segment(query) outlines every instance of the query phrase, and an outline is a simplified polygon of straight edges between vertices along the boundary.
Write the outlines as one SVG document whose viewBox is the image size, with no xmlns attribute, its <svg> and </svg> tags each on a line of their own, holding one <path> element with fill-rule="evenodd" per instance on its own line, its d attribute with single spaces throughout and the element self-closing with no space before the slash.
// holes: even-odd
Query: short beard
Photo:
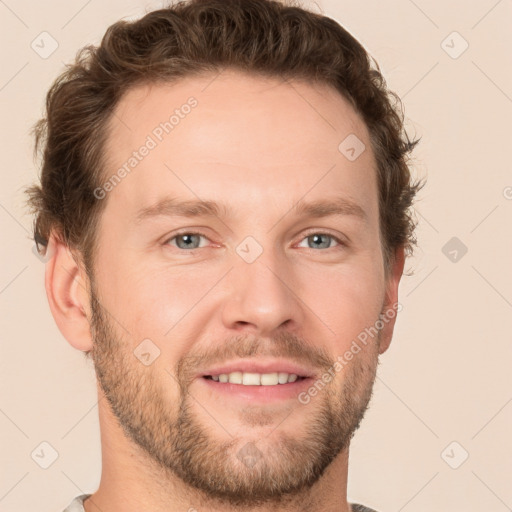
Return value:
<svg viewBox="0 0 512 512">
<path fill-rule="evenodd" d="M 132 353 L 134 347 L 115 332 L 114 325 L 104 313 L 92 287 L 91 296 L 91 328 L 94 340 L 92 355 L 99 384 L 125 434 L 171 479 L 176 475 L 204 499 L 242 509 L 271 504 L 283 504 L 305 494 L 321 477 L 334 459 L 347 448 L 364 415 L 370 401 L 378 362 L 378 338 L 370 348 L 367 356 L 357 356 L 341 370 L 345 374 L 341 389 L 336 389 L 334 380 L 322 390 L 310 402 L 319 404 L 313 411 L 302 405 L 296 407 L 304 407 L 304 435 L 293 437 L 276 427 L 271 436 L 261 439 L 252 439 L 248 428 L 248 438 L 233 438 L 227 442 L 218 441 L 211 435 L 207 425 L 203 425 L 194 414 L 192 408 L 196 401 L 188 392 L 192 367 L 179 360 L 174 374 L 180 389 L 179 405 L 174 408 L 152 367 L 147 367 L 141 364 Z M 290 334 L 286 334 L 287 343 L 297 346 L 304 343 Z M 249 344 L 237 339 L 237 345 L 253 351 L 256 341 Z"/>
</svg>

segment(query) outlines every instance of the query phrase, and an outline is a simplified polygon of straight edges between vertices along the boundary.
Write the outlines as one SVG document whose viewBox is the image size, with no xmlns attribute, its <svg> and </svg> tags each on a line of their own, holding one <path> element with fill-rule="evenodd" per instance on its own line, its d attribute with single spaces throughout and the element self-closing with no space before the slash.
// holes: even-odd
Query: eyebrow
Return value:
<svg viewBox="0 0 512 512">
<path fill-rule="evenodd" d="M 197 200 L 180 200 L 168 197 L 140 210 L 135 218 L 138 223 L 150 218 L 161 216 L 204 217 L 208 216 L 215 217 L 229 216 L 229 209 L 223 204 L 216 203 L 215 201 Z"/>
<path fill-rule="evenodd" d="M 319 218 L 336 215 L 341 216 L 353 216 L 365 222 L 368 220 L 365 210 L 358 204 L 346 198 L 339 197 L 331 200 L 320 200 L 309 202 L 299 201 L 292 210 L 294 211 L 297 216 L 311 216 L 309 217 Z"/>
<path fill-rule="evenodd" d="M 171 197 L 167 197 L 151 205 L 140 210 L 136 216 L 136 222 L 140 223 L 148 219 L 160 216 L 201 217 L 217 217 L 232 218 L 234 215 L 232 210 L 228 205 L 209 200 L 180 200 Z M 364 209 L 358 204 L 346 198 L 339 197 L 332 199 L 323 199 L 310 202 L 299 200 L 283 217 L 292 212 L 297 216 L 319 218 L 331 216 L 353 216 L 362 221 L 367 222 L 368 218 Z"/>
</svg>

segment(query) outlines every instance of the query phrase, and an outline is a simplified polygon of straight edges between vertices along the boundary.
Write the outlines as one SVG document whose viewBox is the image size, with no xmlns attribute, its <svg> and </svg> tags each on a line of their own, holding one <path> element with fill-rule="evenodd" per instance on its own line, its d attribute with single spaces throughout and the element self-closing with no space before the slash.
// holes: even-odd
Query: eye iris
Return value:
<svg viewBox="0 0 512 512">
<path fill-rule="evenodd" d="M 329 248 L 330 246 L 330 236 L 328 235 L 315 234 L 308 237 L 309 240 L 315 240 L 314 244 L 318 241 L 323 237 L 328 241 L 323 243 L 321 241 L 319 245 L 315 245 L 315 247 Z"/>
<path fill-rule="evenodd" d="M 198 242 L 199 240 L 199 235 L 189 234 L 181 234 L 183 235 L 178 235 L 176 239 L 178 247 L 183 249 L 184 248 L 196 248 L 198 247 L 197 243 L 196 245 L 190 243 L 191 239 L 195 237 Z M 185 240 L 186 238 L 190 242 L 187 242 L 183 245 L 184 246 L 180 245 L 180 240 Z M 192 247 L 190 246 L 195 245 Z"/>
</svg>

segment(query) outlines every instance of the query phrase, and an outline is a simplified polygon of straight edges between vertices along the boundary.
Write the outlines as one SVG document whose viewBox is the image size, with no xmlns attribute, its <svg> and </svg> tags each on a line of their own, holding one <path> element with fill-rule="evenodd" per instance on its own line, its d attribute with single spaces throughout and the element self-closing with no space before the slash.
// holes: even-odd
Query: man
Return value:
<svg viewBox="0 0 512 512">
<path fill-rule="evenodd" d="M 192 511 L 204 512 L 271 511 L 345 512 L 371 510 L 346 500 L 349 443 L 370 401 L 379 356 L 389 347 L 398 308 L 398 285 L 414 241 L 410 207 L 420 184 L 412 182 L 406 159 L 415 142 L 409 141 L 382 77 L 360 44 L 333 20 L 293 6 L 267 0 L 194 0 L 149 13 L 136 22 L 118 22 L 108 29 L 99 47 L 84 49 L 74 65 L 57 80 L 47 95 L 47 116 L 36 126 L 36 147 L 43 149 L 41 185 L 30 188 L 31 203 L 36 212 L 35 241 L 47 253 L 46 288 L 52 315 L 69 344 L 91 357 L 97 374 L 102 451 L 102 478 L 97 492 L 77 497 L 66 510 L 91 512 Z"/>
</svg>

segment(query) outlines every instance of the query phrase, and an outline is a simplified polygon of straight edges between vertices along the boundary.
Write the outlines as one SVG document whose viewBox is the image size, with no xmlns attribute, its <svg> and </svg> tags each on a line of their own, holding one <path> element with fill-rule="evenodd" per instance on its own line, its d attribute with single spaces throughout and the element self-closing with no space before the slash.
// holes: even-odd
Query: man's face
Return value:
<svg viewBox="0 0 512 512">
<path fill-rule="evenodd" d="M 100 385 L 126 434 L 158 465 L 212 498 L 248 505 L 292 495 L 312 485 L 347 444 L 363 416 L 371 394 L 379 350 L 379 336 L 371 337 L 348 362 L 342 357 L 361 333 L 375 324 L 387 306 L 379 221 L 375 164 L 366 127 L 346 101 L 331 88 L 260 79 L 226 71 L 222 75 L 190 78 L 174 84 L 135 88 L 123 97 L 113 117 L 107 147 L 108 179 L 138 151 L 137 163 L 109 188 L 97 235 L 98 247 L 95 260 L 91 326 L 95 345 L 92 353 Z M 219 204 L 217 216 L 195 207 L 195 215 L 185 215 L 175 204 L 203 200 Z M 352 133 L 367 147 L 356 159 L 339 144 Z M 337 202 L 340 211 L 324 216 L 300 207 L 319 202 Z M 171 130 L 162 126 L 178 108 Z"/>
</svg>

